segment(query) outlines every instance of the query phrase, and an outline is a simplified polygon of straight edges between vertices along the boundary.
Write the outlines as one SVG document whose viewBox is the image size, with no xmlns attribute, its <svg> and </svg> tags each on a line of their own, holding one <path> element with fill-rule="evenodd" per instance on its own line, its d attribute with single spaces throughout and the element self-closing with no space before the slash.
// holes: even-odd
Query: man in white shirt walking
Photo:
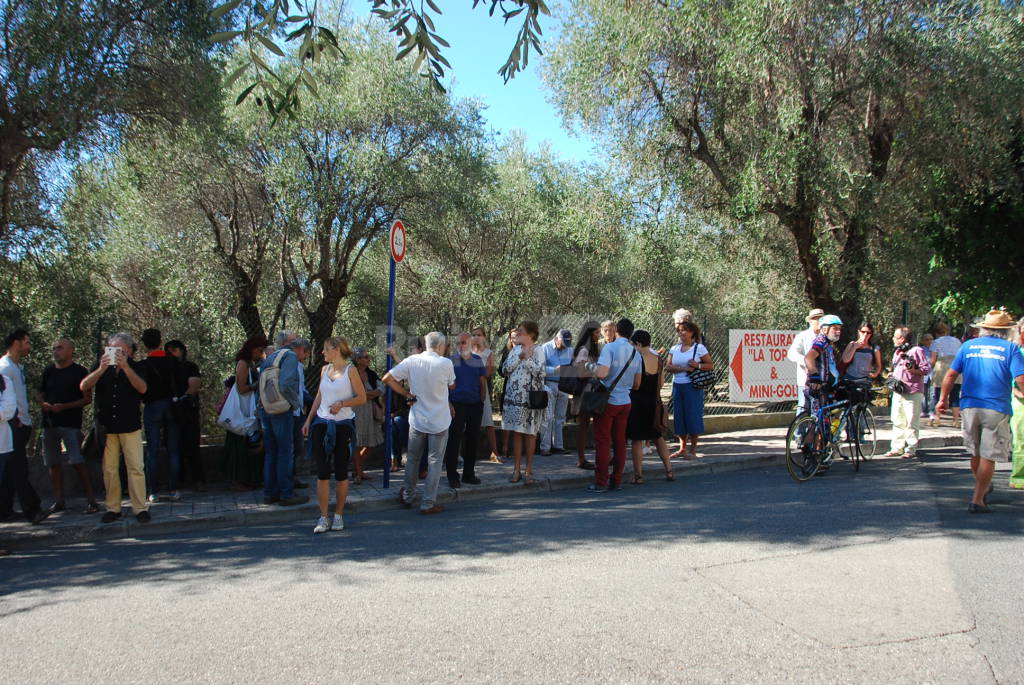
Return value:
<svg viewBox="0 0 1024 685">
<path fill-rule="evenodd" d="M 0 473 L 0 521 L 13 516 L 13 499 L 17 493 L 23 516 L 35 525 L 47 517 L 49 512 L 42 509 L 39 496 L 28 480 L 28 465 L 26 451 L 32 432 L 32 427 L 23 362 L 31 350 L 30 336 L 26 330 L 18 329 L 7 335 L 4 341 L 6 353 L 0 360 L 0 372 L 4 375 L 7 392 L 12 392 L 16 400 L 17 411 L 10 421 L 13 450 L 9 453 Z"/>
<path fill-rule="evenodd" d="M 797 415 L 802 414 L 805 410 L 806 397 L 803 391 L 807 382 L 807 369 L 804 358 L 811 349 L 813 342 L 819 331 L 819 321 L 824 315 L 824 310 L 817 308 L 811 310 L 805 320 L 809 324 L 808 328 L 795 336 L 787 353 L 787 359 L 797 364 L 797 377 L 798 395 L 796 411 Z"/>
<path fill-rule="evenodd" d="M 409 417 L 410 433 L 408 455 L 421 455 L 424 442 L 428 444 L 428 470 L 420 507 L 420 514 L 433 514 L 442 512 L 444 507 L 435 503 L 452 416 L 452 409 L 449 403 L 449 391 L 455 388 L 456 378 L 452 361 L 441 354 L 447 339 L 439 332 L 430 332 L 425 337 L 426 351 L 408 357 L 391 369 L 382 379 L 394 392 L 407 398 L 411 407 Z M 405 507 L 411 507 L 411 499 L 417 484 L 418 466 L 411 457 L 406 463 L 404 485 L 399 492 L 399 500 Z M 402 381 L 408 381 L 409 391 L 402 386 Z"/>
</svg>

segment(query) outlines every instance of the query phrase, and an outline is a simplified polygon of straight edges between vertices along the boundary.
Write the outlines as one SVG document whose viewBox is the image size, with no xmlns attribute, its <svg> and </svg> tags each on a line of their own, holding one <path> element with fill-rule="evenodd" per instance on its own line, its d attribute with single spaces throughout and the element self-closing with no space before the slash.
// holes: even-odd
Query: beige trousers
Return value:
<svg viewBox="0 0 1024 685">
<path fill-rule="evenodd" d="M 143 453 L 142 430 L 129 433 L 108 433 L 103 458 L 103 471 L 106 494 L 105 504 L 108 511 L 121 513 L 121 484 L 119 472 L 120 457 L 123 453 L 127 472 L 128 486 L 132 509 L 135 514 L 149 509 L 146 499 L 146 486 L 143 462 Z"/>
<path fill-rule="evenodd" d="M 920 423 L 920 410 L 923 397 L 923 393 L 913 393 L 907 394 L 893 393 L 891 406 L 892 438 L 890 450 L 914 454 L 919 441 Z"/>
</svg>

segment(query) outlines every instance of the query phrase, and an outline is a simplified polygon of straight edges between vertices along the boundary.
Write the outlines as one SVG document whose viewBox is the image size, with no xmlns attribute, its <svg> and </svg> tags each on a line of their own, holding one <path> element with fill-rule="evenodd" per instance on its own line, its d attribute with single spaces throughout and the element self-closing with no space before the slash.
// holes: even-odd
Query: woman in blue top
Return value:
<svg viewBox="0 0 1024 685">
<path fill-rule="evenodd" d="M 854 381 L 871 381 L 878 377 L 882 369 L 881 354 L 879 346 L 873 343 L 874 328 L 869 322 L 863 322 L 859 327 L 857 340 L 850 342 L 846 347 L 841 357 L 841 361 L 845 366 L 844 379 Z"/>
</svg>

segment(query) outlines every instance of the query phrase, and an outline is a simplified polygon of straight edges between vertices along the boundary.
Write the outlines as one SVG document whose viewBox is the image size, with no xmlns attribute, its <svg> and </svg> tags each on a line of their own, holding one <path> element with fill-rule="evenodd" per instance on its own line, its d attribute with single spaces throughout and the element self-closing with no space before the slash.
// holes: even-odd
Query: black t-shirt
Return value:
<svg viewBox="0 0 1024 685">
<path fill-rule="evenodd" d="M 168 399 L 183 394 L 186 386 L 186 381 L 182 374 L 182 366 L 176 358 L 161 351 L 155 357 L 153 353 L 141 363 L 148 371 L 146 376 L 147 386 L 147 391 L 143 399 L 147 403 L 155 401 Z"/>
<path fill-rule="evenodd" d="M 73 363 L 62 369 L 58 368 L 54 365 L 48 366 L 43 372 L 40 383 L 39 388 L 45 402 L 53 404 L 74 402 L 82 399 L 84 395 L 80 389 L 80 383 L 89 373 L 83 366 Z M 83 415 L 83 409 L 79 407 L 58 412 L 43 412 L 43 426 L 56 427 L 81 428 Z"/>
<path fill-rule="evenodd" d="M 126 374 L 115 367 L 108 367 L 106 371 L 100 378 L 94 390 L 97 421 L 111 433 L 131 433 L 141 429 L 141 403 L 143 398 L 130 383 Z M 148 385 L 150 381 L 148 364 L 129 360 L 128 364 Z"/>
</svg>

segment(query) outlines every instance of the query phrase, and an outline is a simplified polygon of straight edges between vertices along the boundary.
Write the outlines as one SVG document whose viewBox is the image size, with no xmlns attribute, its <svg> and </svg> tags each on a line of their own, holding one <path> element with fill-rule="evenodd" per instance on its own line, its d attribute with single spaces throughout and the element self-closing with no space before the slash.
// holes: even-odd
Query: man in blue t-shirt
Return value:
<svg viewBox="0 0 1024 685">
<path fill-rule="evenodd" d="M 963 375 L 960 404 L 962 412 L 962 428 L 964 445 L 971 457 L 971 466 L 976 482 L 973 496 L 968 508 L 969 513 L 990 513 L 986 498 L 990 490 L 996 460 L 1008 457 L 1011 447 L 1010 416 L 1012 412 L 1010 399 L 1012 383 L 1016 383 L 1018 389 L 1024 390 L 1024 360 L 1017 345 L 1005 339 L 1007 330 L 1015 327 L 1015 322 L 1005 310 L 991 310 L 982 322 L 973 326 L 979 329 L 978 337 L 963 343 L 942 383 L 940 400 L 936 408 L 940 414 L 947 407 L 949 395 L 958 375 Z"/>
<path fill-rule="evenodd" d="M 486 377 L 486 365 L 480 356 L 472 353 L 470 333 L 463 332 L 457 336 L 457 353 L 451 357 L 455 374 L 455 387 L 449 391 L 449 401 L 453 412 L 445 456 L 445 464 L 450 487 L 459 488 L 462 483 L 477 484 L 482 483 L 475 475 L 475 463 L 477 455 L 477 440 L 482 420 L 483 400 L 487 392 Z M 461 479 L 458 470 L 458 456 L 460 447 L 463 447 L 463 471 Z"/>
<path fill-rule="evenodd" d="M 595 483 L 589 486 L 590 490 L 597 492 L 621 489 L 621 481 L 626 460 L 626 427 L 631 406 L 630 390 L 638 388 L 641 380 L 642 358 L 630 342 L 635 326 L 629 319 L 622 318 L 616 325 L 615 339 L 604 346 L 596 363 L 589 365 L 604 386 L 610 390 L 608 403 L 603 412 L 594 419 L 594 436 L 596 451 Z M 612 448 L 614 448 L 614 459 L 610 480 L 608 471 Z"/>
</svg>

